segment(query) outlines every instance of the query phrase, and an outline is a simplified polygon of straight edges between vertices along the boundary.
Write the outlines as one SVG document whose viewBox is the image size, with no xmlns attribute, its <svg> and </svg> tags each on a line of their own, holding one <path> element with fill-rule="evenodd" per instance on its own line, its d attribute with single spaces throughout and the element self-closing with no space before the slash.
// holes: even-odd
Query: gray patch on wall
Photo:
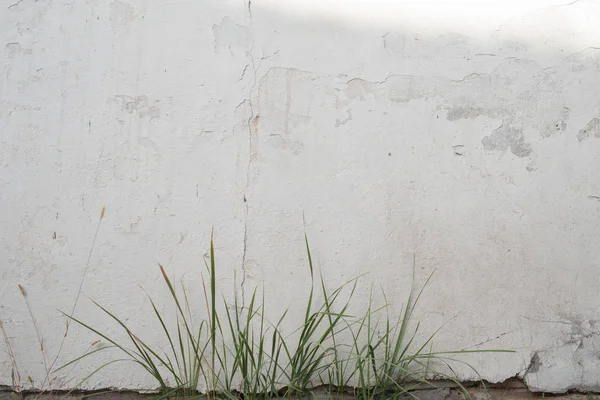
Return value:
<svg viewBox="0 0 600 400">
<path fill-rule="evenodd" d="M 113 30 L 127 30 L 130 24 L 135 18 L 135 11 L 133 7 L 128 3 L 118 0 L 111 2 L 110 11 L 110 19 Z"/>
<path fill-rule="evenodd" d="M 160 117 L 160 110 L 157 106 L 149 105 L 148 97 L 144 95 L 134 97 L 122 95 L 116 96 L 116 98 L 120 101 L 122 110 L 130 114 L 137 113 L 141 119 L 142 118 L 147 116 L 151 119 L 158 118 Z"/>
<path fill-rule="evenodd" d="M 469 107 L 459 106 L 457 107 L 453 107 L 448 110 L 446 117 L 447 121 L 456 121 L 462 119 L 474 119 L 480 116 L 499 119 L 503 118 L 507 114 L 504 110 L 498 109 L 489 109 L 478 107 Z"/>
<path fill-rule="evenodd" d="M 304 148 L 304 143 L 300 141 L 290 140 L 285 138 L 279 134 L 271 134 L 267 140 L 266 144 L 274 148 L 291 151 L 293 155 L 298 155 L 303 152 Z"/>
<path fill-rule="evenodd" d="M 250 45 L 251 41 L 250 31 L 247 27 L 234 23 L 232 19 L 228 17 L 224 17 L 220 24 L 215 24 L 212 29 L 214 37 L 214 48 L 215 52 L 218 52 L 220 48 L 224 47 L 230 50 L 232 46 L 246 49 Z"/>
<path fill-rule="evenodd" d="M 496 150 L 503 151 L 507 150 L 509 147 L 513 154 L 519 157 L 526 157 L 531 153 L 532 149 L 530 144 L 524 141 L 523 132 L 521 128 L 507 126 L 503 123 L 500 127 L 496 128 L 490 135 L 483 138 L 482 143 L 485 150 L 490 151 Z"/>
<path fill-rule="evenodd" d="M 580 142 L 589 137 L 600 138 L 600 118 L 594 118 L 590 120 L 586 126 L 579 130 L 578 135 L 577 133 L 577 138 Z"/>
<path fill-rule="evenodd" d="M 487 151 L 505 151 L 509 148 L 513 154 L 519 157 L 525 157 L 530 155 L 532 151 L 531 145 L 525 142 L 522 128 L 510 124 L 511 118 L 510 114 L 505 110 L 497 108 L 487 108 L 464 106 L 450 107 L 445 118 L 450 121 L 456 121 L 462 119 L 473 119 L 482 116 L 492 119 L 499 119 L 504 122 L 490 134 L 482 139 L 483 148 Z"/>
<path fill-rule="evenodd" d="M 15 55 L 20 53 L 22 50 L 22 46 L 19 44 L 21 43 L 13 42 L 12 43 L 8 43 L 5 45 L 5 49 L 7 50 L 9 57 L 11 57 Z"/>
<path fill-rule="evenodd" d="M 560 114 L 560 118 L 556 119 L 551 119 L 544 125 L 539 127 L 541 135 L 544 137 L 550 137 L 556 134 L 560 134 L 565 132 L 567 128 L 567 124 L 566 121 L 569 117 L 569 111 L 563 109 Z"/>
<path fill-rule="evenodd" d="M 382 36 L 383 46 L 389 53 L 394 54 L 403 54 L 405 50 L 406 46 L 406 36 L 400 33 L 390 32 Z"/>
</svg>

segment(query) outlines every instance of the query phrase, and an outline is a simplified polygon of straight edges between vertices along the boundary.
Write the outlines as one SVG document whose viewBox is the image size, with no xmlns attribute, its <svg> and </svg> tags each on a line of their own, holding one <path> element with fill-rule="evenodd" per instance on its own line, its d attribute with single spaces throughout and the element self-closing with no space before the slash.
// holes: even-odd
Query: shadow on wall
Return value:
<svg viewBox="0 0 600 400">
<path fill-rule="evenodd" d="M 306 281 L 300 214 L 305 210 L 308 232 L 324 275 L 333 287 L 368 270 L 373 283 L 382 285 L 395 307 L 401 308 L 408 287 L 413 254 L 417 256 L 418 284 L 437 269 L 419 309 L 424 333 L 448 323 L 438 337 L 439 348 L 495 347 L 517 349 L 517 355 L 474 356 L 469 362 L 490 382 L 518 375 L 534 390 L 600 389 L 595 353 L 600 327 L 597 315 L 599 183 L 596 170 L 600 148 L 600 56 L 598 48 L 600 3 L 581 0 L 566 5 L 559 2 L 484 2 L 460 7 L 447 3 L 426 6 L 388 2 L 249 2 L 223 3 L 116 0 L 100 4 L 21 0 L 0 14 L 4 74 L 0 144 L 8 161 L 0 169 L 1 207 L 19 210 L 2 218 L 0 257 L 9 261 L 1 279 L 10 288 L 20 283 L 46 300 L 39 310 L 49 331 L 63 332 L 55 311 L 71 304 L 55 293 L 75 293 L 72 276 L 77 276 L 89 246 L 84 227 L 102 203 L 112 210 L 86 286 L 87 294 L 142 328 L 146 323 L 127 296 L 134 282 L 152 291 L 161 281 L 143 269 L 162 261 L 184 276 L 204 256 L 211 224 L 216 226 L 216 244 L 223 247 L 224 277 L 244 293 L 264 283 L 275 316 L 288 306 L 301 308 L 300 289 L 280 288 L 279 281 Z M 106 376 L 99 386 L 145 387 L 134 371 L 130 377 Z M 12 294 L 2 291 L 0 299 L 15 320 L 21 315 Z M 16 339 L 16 351 L 27 351 L 26 334 Z M 88 345 L 71 337 L 72 355 Z M 467 368 L 458 375 L 465 380 L 478 378 Z M 90 305 L 81 305 L 80 313 L 94 313 Z"/>
</svg>

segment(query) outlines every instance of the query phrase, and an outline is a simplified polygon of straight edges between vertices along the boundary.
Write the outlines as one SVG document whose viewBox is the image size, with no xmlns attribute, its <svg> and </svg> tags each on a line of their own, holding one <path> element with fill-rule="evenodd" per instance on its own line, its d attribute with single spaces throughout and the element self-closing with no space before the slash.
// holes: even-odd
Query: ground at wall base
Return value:
<svg viewBox="0 0 600 400">
<path fill-rule="evenodd" d="M 467 387 L 472 400 L 515 400 L 538 399 L 569 400 L 600 400 L 600 394 L 588 394 L 578 393 L 556 394 L 535 393 L 528 390 L 525 384 L 517 379 L 511 379 L 501 384 L 489 385 L 485 388 L 479 385 Z M 68 395 L 63 393 L 51 394 L 42 394 L 34 392 L 28 392 L 19 396 L 6 387 L 0 387 L 0 400 L 79 400 L 83 399 L 96 400 L 150 400 L 155 398 L 156 394 L 144 394 L 133 391 L 112 391 L 100 393 L 94 392 L 79 392 Z M 413 391 L 410 395 L 402 398 L 418 400 L 465 400 L 465 396 L 453 382 L 436 382 L 437 389 L 426 388 Z M 301 398 L 305 400 L 311 399 L 318 400 L 351 400 L 356 397 L 346 393 L 338 394 L 327 393 L 324 389 L 317 389 L 311 395 Z M 207 396 L 202 396 L 197 399 L 206 400 Z"/>
</svg>

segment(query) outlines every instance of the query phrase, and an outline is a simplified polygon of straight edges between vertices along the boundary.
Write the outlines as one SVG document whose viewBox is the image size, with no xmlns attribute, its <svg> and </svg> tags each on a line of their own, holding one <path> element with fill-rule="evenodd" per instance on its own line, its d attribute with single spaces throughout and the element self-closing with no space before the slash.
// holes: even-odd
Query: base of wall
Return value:
<svg viewBox="0 0 600 400">
<path fill-rule="evenodd" d="M 584 394 L 580 393 L 554 394 L 537 393 L 531 392 L 520 379 L 510 379 L 500 384 L 492 384 L 468 383 L 464 384 L 472 400 L 520 400 L 549 398 L 555 400 L 600 400 L 600 394 Z M 9 387 L 0 387 L 0 400 L 142 400 L 149 400 L 155 398 L 157 394 L 150 394 L 124 390 L 80 391 L 69 394 L 65 392 L 42 393 L 33 391 L 18 393 L 13 392 Z M 411 396 L 407 395 L 405 399 L 422 400 L 464 400 L 466 396 L 452 381 L 434 381 L 435 388 L 425 387 L 412 391 Z M 303 398 L 303 400 L 352 400 L 356 398 L 350 393 L 329 393 L 323 388 L 316 388 L 310 395 Z M 194 399 L 205 400 L 207 396 L 201 396 Z"/>
</svg>

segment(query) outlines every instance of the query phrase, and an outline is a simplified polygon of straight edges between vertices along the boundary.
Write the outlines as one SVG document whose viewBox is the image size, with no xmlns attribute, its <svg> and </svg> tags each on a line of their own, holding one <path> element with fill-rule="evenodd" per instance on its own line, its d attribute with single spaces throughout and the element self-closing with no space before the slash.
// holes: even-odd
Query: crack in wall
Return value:
<svg viewBox="0 0 600 400">
<path fill-rule="evenodd" d="M 250 27 L 249 29 L 251 41 L 250 48 L 246 54 L 250 61 L 244 68 L 240 80 L 244 78 L 248 67 L 252 67 L 253 76 L 252 79 L 252 85 L 249 91 L 248 96 L 240 105 L 247 102 L 250 109 L 250 114 L 246 122 L 248 133 L 248 161 L 246 169 L 246 182 L 243 195 L 243 201 L 245 206 L 244 221 L 243 251 L 241 264 L 242 278 L 239 286 L 241 301 L 241 311 L 245 306 L 245 290 L 244 286 L 246 282 L 247 276 L 246 262 L 247 262 L 248 237 L 249 203 L 249 193 L 251 178 L 252 164 L 254 156 L 253 151 L 253 137 L 258 128 L 257 124 L 259 120 L 259 116 L 255 115 L 254 104 L 252 100 L 253 93 L 258 83 L 257 74 L 265 57 L 261 57 L 261 61 L 257 69 L 253 53 L 255 44 L 253 34 L 251 0 L 248 0 L 247 6 L 248 8 L 248 15 Z"/>
<path fill-rule="evenodd" d="M 503 337 L 509 334 L 518 331 L 516 330 L 511 330 L 498 335 L 494 337 L 480 342 L 472 346 L 467 347 L 461 350 L 463 351 L 470 350 L 468 349 L 476 348 L 484 344 L 494 341 Z M 484 351 L 486 350 L 481 350 Z"/>
<path fill-rule="evenodd" d="M 15 3 L 8 6 L 8 9 L 13 9 L 11 8 L 17 7 L 21 4 L 23 0 L 20 0 Z"/>
<path fill-rule="evenodd" d="M 250 108 L 250 115 L 247 120 L 248 136 L 248 161 L 246 171 L 246 182 L 244 190 L 243 199 L 245 207 L 244 224 L 243 251 L 241 267 L 242 273 L 242 277 L 240 285 L 241 301 L 241 308 L 243 309 L 245 305 L 245 298 L 244 285 L 246 281 L 246 264 L 247 252 L 248 230 L 249 205 L 248 198 L 248 193 L 250 185 L 251 174 L 253 155 L 253 138 L 252 121 L 254 117 L 254 109 L 252 101 L 252 93 L 256 85 L 256 80 L 257 70 L 255 67 L 254 57 L 252 55 L 252 51 L 254 44 L 252 44 L 249 54 L 254 76 L 253 77 L 253 84 L 249 92 L 248 98 L 243 102 L 247 101 Z"/>
</svg>

